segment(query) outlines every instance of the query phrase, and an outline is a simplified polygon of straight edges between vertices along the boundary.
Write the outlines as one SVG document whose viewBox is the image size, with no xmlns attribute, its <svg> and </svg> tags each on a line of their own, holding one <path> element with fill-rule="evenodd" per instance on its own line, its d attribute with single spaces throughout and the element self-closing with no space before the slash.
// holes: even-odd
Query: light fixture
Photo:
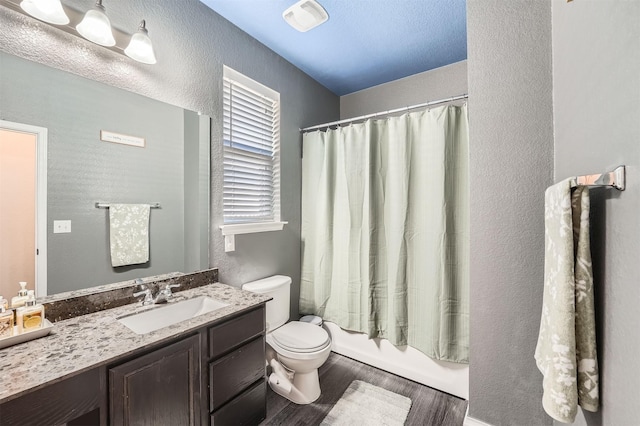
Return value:
<svg viewBox="0 0 640 426">
<path fill-rule="evenodd" d="M 130 42 L 124 52 L 129 57 L 139 62 L 147 64 L 154 64 L 157 62 L 155 56 L 151 39 L 149 38 L 145 20 L 142 20 L 140 24 L 137 32 L 132 35 Z"/>
<path fill-rule="evenodd" d="M 93 9 L 87 11 L 83 19 L 76 27 L 77 31 L 86 39 L 102 46 L 113 46 L 116 44 L 109 19 L 106 14 L 106 10 L 102 4 L 102 0 L 97 0 Z"/>
<path fill-rule="evenodd" d="M 0 6 L 8 8 L 23 15 L 35 18 L 46 23 L 55 25 L 57 29 L 77 37 L 82 37 L 87 40 L 102 46 L 118 54 L 125 55 L 138 62 L 146 64 L 156 64 L 157 62 L 152 42 L 146 28 L 146 21 L 142 20 L 137 31 L 131 34 L 112 27 L 101 0 L 96 0 L 93 8 L 85 12 L 76 9 L 68 5 L 63 5 L 62 0 L 0 0 Z"/>
<path fill-rule="evenodd" d="M 290 7 L 283 13 L 283 17 L 287 23 L 300 32 L 305 32 L 323 23 L 328 20 L 328 15 L 324 8 L 314 0 L 301 0 Z"/>
<path fill-rule="evenodd" d="M 45 22 L 57 25 L 65 25 L 71 22 L 63 9 L 60 0 L 23 0 L 20 4 L 20 6 L 25 12 L 34 17 Z"/>
</svg>

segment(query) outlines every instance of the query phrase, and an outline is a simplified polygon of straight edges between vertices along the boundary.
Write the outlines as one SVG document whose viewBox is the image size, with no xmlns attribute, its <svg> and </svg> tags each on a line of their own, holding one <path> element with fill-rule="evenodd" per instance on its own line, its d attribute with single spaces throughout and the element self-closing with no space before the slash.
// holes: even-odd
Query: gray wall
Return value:
<svg viewBox="0 0 640 426">
<path fill-rule="evenodd" d="M 542 296 L 544 240 L 543 207 L 544 190 L 553 182 L 553 131 L 551 53 L 551 1 L 468 0 L 467 5 L 470 138 L 471 266 L 470 416 L 493 425 L 539 425 L 552 424 L 541 407 L 542 377 L 536 367 L 533 356 L 538 333 Z"/>
<path fill-rule="evenodd" d="M 340 118 L 345 119 L 432 101 L 467 93 L 467 60 L 456 63 L 376 86 L 340 97 Z"/>
<path fill-rule="evenodd" d="M 153 40 L 159 63 L 154 66 L 143 65 L 4 8 L 0 8 L 0 50 L 39 62 L 156 99 L 212 116 L 212 233 L 210 265 L 220 267 L 220 281 L 237 285 L 243 282 L 275 273 L 291 275 L 295 283 L 291 297 L 297 301 L 300 275 L 300 139 L 298 128 L 337 119 L 339 115 L 339 98 L 286 61 L 196 0 L 161 0 L 153 2 L 112 2 L 106 6 L 113 25 L 130 33 L 136 29 L 140 19 L 146 19 L 149 32 Z M 222 175 L 220 166 L 222 131 L 222 69 L 223 63 L 281 93 L 282 199 L 283 220 L 290 221 L 283 231 L 240 236 L 236 237 L 236 251 L 229 254 L 224 253 L 223 240 L 218 228 L 222 221 Z M 87 9 L 87 1 L 73 0 L 64 3 L 79 9 Z"/>
<path fill-rule="evenodd" d="M 600 371 L 601 411 L 579 415 L 575 423 L 593 425 L 630 425 L 639 423 L 636 403 L 640 381 L 638 353 L 640 349 L 638 314 L 640 263 L 640 175 L 638 167 L 640 160 L 640 1 L 582 0 L 569 3 L 553 0 L 553 66 L 555 141 L 555 179 L 559 180 L 574 175 L 602 172 L 621 164 L 627 164 L 628 187 L 624 192 L 604 189 L 591 190 L 592 248 L 598 328 L 597 333 Z"/>
</svg>

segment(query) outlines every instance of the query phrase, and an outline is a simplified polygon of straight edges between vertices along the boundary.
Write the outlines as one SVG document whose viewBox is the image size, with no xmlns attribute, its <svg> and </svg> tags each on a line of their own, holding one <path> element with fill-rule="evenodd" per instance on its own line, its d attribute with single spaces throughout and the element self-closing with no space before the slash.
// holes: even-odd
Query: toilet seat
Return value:
<svg viewBox="0 0 640 426">
<path fill-rule="evenodd" d="M 292 358 L 303 359 L 314 355 L 330 346 L 331 342 L 329 335 L 324 329 L 318 326 L 297 321 L 293 321 L 282 326 L 267 335 L 267 341 L 273 348 L 277 352 Z"/>
</svg>

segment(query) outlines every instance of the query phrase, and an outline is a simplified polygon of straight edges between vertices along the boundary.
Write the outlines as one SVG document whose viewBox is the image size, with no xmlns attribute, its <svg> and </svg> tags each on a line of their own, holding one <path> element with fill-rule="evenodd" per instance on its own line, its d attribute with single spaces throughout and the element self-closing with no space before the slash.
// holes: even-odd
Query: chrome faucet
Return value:
<svg viewBox="0 0 640 426">
<path fill-rule="evenodd" d="M 143 298 L 142 303 L 143 306 L 153 304 L 155 303 L 155 301 L 151 290 L 144 285 L 142 284 L 140 285 L 142 289 L 142 290 L 138 292 L 133 293 L 133 297 L 138 297 L 142 295 L 146 296 Z"/>
<path fill-rule="evenodd" d="M 171 289 L 174 288 L 180 287 L 180 285 L 176 284 L 167 284 L 164 289 L 160 290 L 157 295 L 154 303 L 158 304 L 159 303 L 164 303 L 170 301 L 174 296 Z"/>
<path fill-rule="evenodd" d="M 145 296 L 142 302 L 142 306 L 153 304 L 159 304 L 168 302 L 172 298 L 174 297 L 171 289 L 179 287 L 181 286 L 178 284 L 167 284 L 165 288 L 159 291 L 157 295 L 154 298 L 152 291 L 143 284 L 140 284 L 142 290 L 133 294 L 134 297 Z"/>
<path fill-rule="evenodd" d="M 181 286 L 178 284 L 167 284 L 165 288 L 158 293 L 162 295 L 163 295 L 168 299 L 170 299 L 172 296 L 173 298 L 172 288 L 178 288 Z"/>
</svg>

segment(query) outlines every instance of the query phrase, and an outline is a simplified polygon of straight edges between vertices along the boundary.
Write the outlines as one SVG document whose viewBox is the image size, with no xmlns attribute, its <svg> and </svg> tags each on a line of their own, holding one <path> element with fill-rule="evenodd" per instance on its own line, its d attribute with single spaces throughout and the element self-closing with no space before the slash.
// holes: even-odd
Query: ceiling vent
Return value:
<svg viewBox="0 0 640 426">
<path fill-rule="evenodd" d="M 301 32 L 305 32 L 323 23 L 328 20 L 328 15 L 324 8 L 314 0 L 301 0 L 287 9 L 283 14 L 285 21 L 295 29 Z"/>
</svg>

